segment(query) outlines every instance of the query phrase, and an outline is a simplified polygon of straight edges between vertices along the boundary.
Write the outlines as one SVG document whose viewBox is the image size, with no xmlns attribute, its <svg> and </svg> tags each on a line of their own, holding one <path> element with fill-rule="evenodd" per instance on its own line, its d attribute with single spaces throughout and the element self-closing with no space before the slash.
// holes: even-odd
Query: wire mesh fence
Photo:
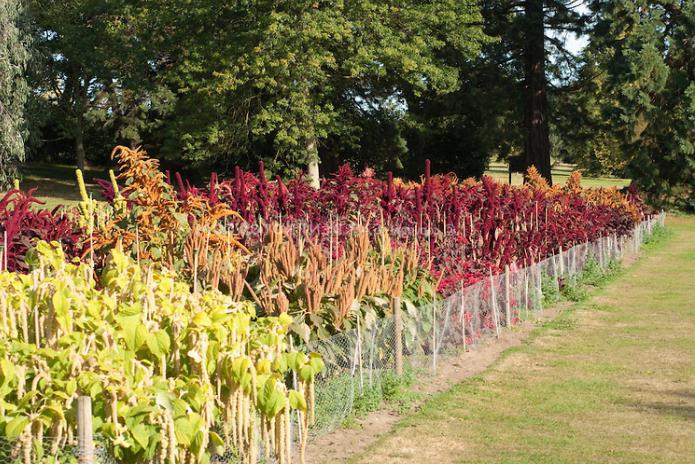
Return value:
<svg viewBox="0 0 695 464">
<path fill-rule="evenodd" d="M 87 462 L 91 464 L 120 464 L 114 457 L 107 440 L 99 436 L 93 436 L 93 445 L 88 448 L 81 445 L 76 437 L 60 434 L 56 435 L 45 435 L 38 439 L 27 436 L 11 440 L 4 437 L 0 437 L 0 462 L 4 464 L 32 464 L 36 463 L 57 464 L 81 464 Z"/>
<path fill-rule="evenodd" d="M 543 309 L 548 292 L 556 292 L 579 276 L 591 265 L 604 270 L 629 256 L 635 256 L 656 225 L 664 226 L 665 214 L 661 213 L 637 225 L 629 235 L 603 237 L 596 241 L 577 245 L 524 268 L 510 267 L 498 275 L 491 274 L 485 279 L 459 290 L 445 299 L 418 308 L 407 302 L 395 301 L 394 314 L 372 321 L 358 320 L 356 329 L 308 344 L 303 348 L 308 352 L 315 351 L 322 355 L 326 368 L 315 380 L 316 411 L 315 424 L 310 428 L 309 435 L 319 435 L 336 429 L 354 413 L 357 401 L 364 396 L 392 385 L 400 368 L 421 375 L 430 375 L 453 357 L 499 335 L 504 330 L 532 317 Z M 115 458 L 108 440 L 98 436 L 91 437 L 92 443 L 85 447 L 76 436 L 44 435 L 41 440 L 23 437 L 11 440 L 0 437 L 0 462 L 12 464 L 129 464 Z M 234 450 L 230 448 L 211 457 L 210 462 L 218 464 L 239 462 Z M 302 432 L 296 415 L 289 424 L 296 437 Z"/>
<path fill-rule="evenodd" d="M 356 400 L 373 390 L 381 388 L 384 381 L 390 381 L 395 373 L 397 356 L 402 355 L 405 369 L 425 375 L 436 372 L 439 365 L 482 342 L 498 336 L 504 330 L 532 317 L 542 310 L 548 292 L 557 292 L 566 285 L 574 285 L 577 278 L 591 265 L 604 270 L 630 256 L 636 255 L 644 241 L 652 232 L 655 225 L 663 225 L 666 216 L 662 213 L 637 225 L 630 235 L 602 237 L 598 240 L 577 245 L 524 268 L 509 267 L 501 274 L 493 275 L 470 286 L 464 287 L 445 299 L 417 308 L 407 304 L 402 305 L 402 353 L 397 353 L 396 330 L 393 315 L 372 322 L 367 326 L 362 320 L 357 329 L 308 345 L 306 350 L 319 352 L 324 358 L 326 369 L 316 381 L 316 423 L 310 432 L 314 434 L 321 434 L 339 427 L 353 414 Z"/>
</svg>

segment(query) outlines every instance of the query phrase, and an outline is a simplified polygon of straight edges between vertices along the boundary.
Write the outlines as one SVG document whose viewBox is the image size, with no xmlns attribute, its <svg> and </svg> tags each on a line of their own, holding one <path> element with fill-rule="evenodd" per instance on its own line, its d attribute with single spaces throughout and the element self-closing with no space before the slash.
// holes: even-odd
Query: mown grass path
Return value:
<svg viewBox="0 0 695 464">
<path fill-rule="evenodd" d="M 644 250 L 642 257 L 605 288 L 595 291 L 589 299 L 572 307 L 556 320 L 543 324 L 525 345 L 509 351 L 491 368 L 429 401 L 420 411 L 402 420 L 394 431 L 382 438 L 364 454 L 354 458 L 353 462 L 474 463 L 695 463 L 695 218 L 669 218 L 670 237 Z"/>
</svg>

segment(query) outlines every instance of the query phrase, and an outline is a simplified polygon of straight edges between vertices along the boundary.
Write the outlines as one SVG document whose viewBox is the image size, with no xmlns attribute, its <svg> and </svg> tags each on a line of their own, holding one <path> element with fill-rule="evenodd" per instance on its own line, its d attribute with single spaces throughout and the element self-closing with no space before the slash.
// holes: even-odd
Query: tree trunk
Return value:
<svg viewBox="0 0 695 464">
<path fill-rule="evenodd" d="M 543 177 L 552 185 L 548 115 L 547 83 L 545 73 L 544 21 L 543 0 L 526 0 L 525 5 L 525 16 L 526 22 L 525 33 L 526 37 L 524 55 L 525 76 L 524 95 L 524 115 L 525 143 L 524 147 L 526 167 L 535 166 Z"/>
<path fill-rule="evenodd" d="M 317 145 L 317 142 L 315 137 L 311 137 L 307 144 L 308 170 L 307 175 L 307 179 L 310 185 L 315 189 L 320 189 L 320 183 L 319 160 Z"/>
<path fill-rule="evenodd" d="M 82 124 L 78 122 L 75 133 L 75 148 L 76 160 L 77 168 L 84 171 L 85 167 L 85 161 L 86 157 L 84 145 L 84 136 Z"/>
</svg>

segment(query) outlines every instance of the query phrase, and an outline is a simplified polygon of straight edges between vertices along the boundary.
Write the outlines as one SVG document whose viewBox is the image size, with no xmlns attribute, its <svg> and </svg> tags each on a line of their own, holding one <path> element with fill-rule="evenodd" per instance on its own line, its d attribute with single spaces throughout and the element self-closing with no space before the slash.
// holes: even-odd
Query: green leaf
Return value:
<svg viewBox="0 0 695 464">
<path fill-rule="evenodd" d="M 145 326 L 140 321 L 140 315 L 138 315 L 123 317 L 118 317 L 117 319 L 122 330 L 122 336 L 129 350 L 135 352 L 143 345 L 147 337 L 147 332 Z"/>
<path fill-rule="evenodd" d="M 314 375 L 313 369 L 310 364 L 306 364 L 300 369 L 298 373 L 301 380 L 305 382 L 312 380 Z"/>
<path fill-rule="evenodd" d="M 29 419 L 22 416 L 13 418 L 6 426 L 5 429 L 5 435 L 8 440 L 14 440 L 18 438 L 24 430 L 29 423 Z"/>
<path fill-rule="evenodd" d="M 225 443 L 223 439 L 216 433 L 214 432 L 210 432 L 209 436 L 211 445 L 214 447 L 217 454 L 221 455 L 224 453 L 225 447 Z"/>
<path fill-rule="evenodd" d="M 189 447 L 194 437 L 195 431 L 191 422 L 188 417 L 182 417 L 175 420 L 174 425 L 175 434 L 177 442 L 183 446 Z"/>
<path fill-rule="evenodd" d="M 64 411 L 62 405 L 55 401 L 51 401 L 50 404 L 45 407 L 43 412 L 46 413 L 50 416 L 60 420 L 64 420 Z"/>
<path fill-rule="evenodd" d="M 138 423 L 135 427 L 131 428 L 131 433 L 135 441 L 141 448 L 146 449 L 148 445 L 150 436 L 150 432 L 147 426 L 142 423 Z"/>
<path fill-rule="evenodd" d="M 193 317 L 192 322 L 201 327 L 209 327 L 212 322 L 212 321 L 206 312 L 199 312 Z"/>
<path fill-rule="evenodd" d="M 289 390 L 289 399 L 290 407 L 294 409 L 302 411 L 306 411 L 307 407 L 306 401 L 303 395 L 299 392 L 295 390 Z"/>
<path fill-rule="evenodd" d="M 158 260 L 161 258 L 162 254 L 161 249 L 158 247 L 151 247 L 149 250 L 150 253 L 153 259 Z"/>
<path fill-rule="evenodd" d="M 309 354 L 309 364 L 311 365 L 314 376 L 319 373 L 323 370 L 325 366 L 322 358 L 320 354 L 313 352 Z"/>
<path fill-rule="evenodd" d="M 181 417 L 186 414 L 188 408 L 188 404 L 183 400 L 179 398 L 174 398 L 171 402 L 173 409 L 173 414 L 175 418 Z"/>
<path fill-rule="evenodd" d="M 52 295 L 52 303 L 57 316 L 61 316 L 67 313 L 69 309 L 70 305 L 68 300 L 65 294 L 61 291 L 58 291 Z"/>
<path fill-rule="evenodd" d="M 148 348 L 153 355 L 160 357 L 168 353 L 170 348 L 170 338 L 166 332 L 162 330 L 152 333 L 148 334 L 145 340 Z"/>
</svg>

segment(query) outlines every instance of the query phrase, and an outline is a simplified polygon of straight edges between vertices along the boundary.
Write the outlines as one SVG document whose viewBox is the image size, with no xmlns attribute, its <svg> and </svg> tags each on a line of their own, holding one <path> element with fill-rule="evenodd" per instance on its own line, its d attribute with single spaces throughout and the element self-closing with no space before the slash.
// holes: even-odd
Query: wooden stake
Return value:
<svg viewBox="0 0 695 464">
<path fill-rule="evenodd" d="M 79 458 L 79 464 L 94 464 L 93 428 L 92 423 L 92 409 L 91 398 L 87 396 L 79 396 L 77 404 L 77 418 Z"/>
</svg>

